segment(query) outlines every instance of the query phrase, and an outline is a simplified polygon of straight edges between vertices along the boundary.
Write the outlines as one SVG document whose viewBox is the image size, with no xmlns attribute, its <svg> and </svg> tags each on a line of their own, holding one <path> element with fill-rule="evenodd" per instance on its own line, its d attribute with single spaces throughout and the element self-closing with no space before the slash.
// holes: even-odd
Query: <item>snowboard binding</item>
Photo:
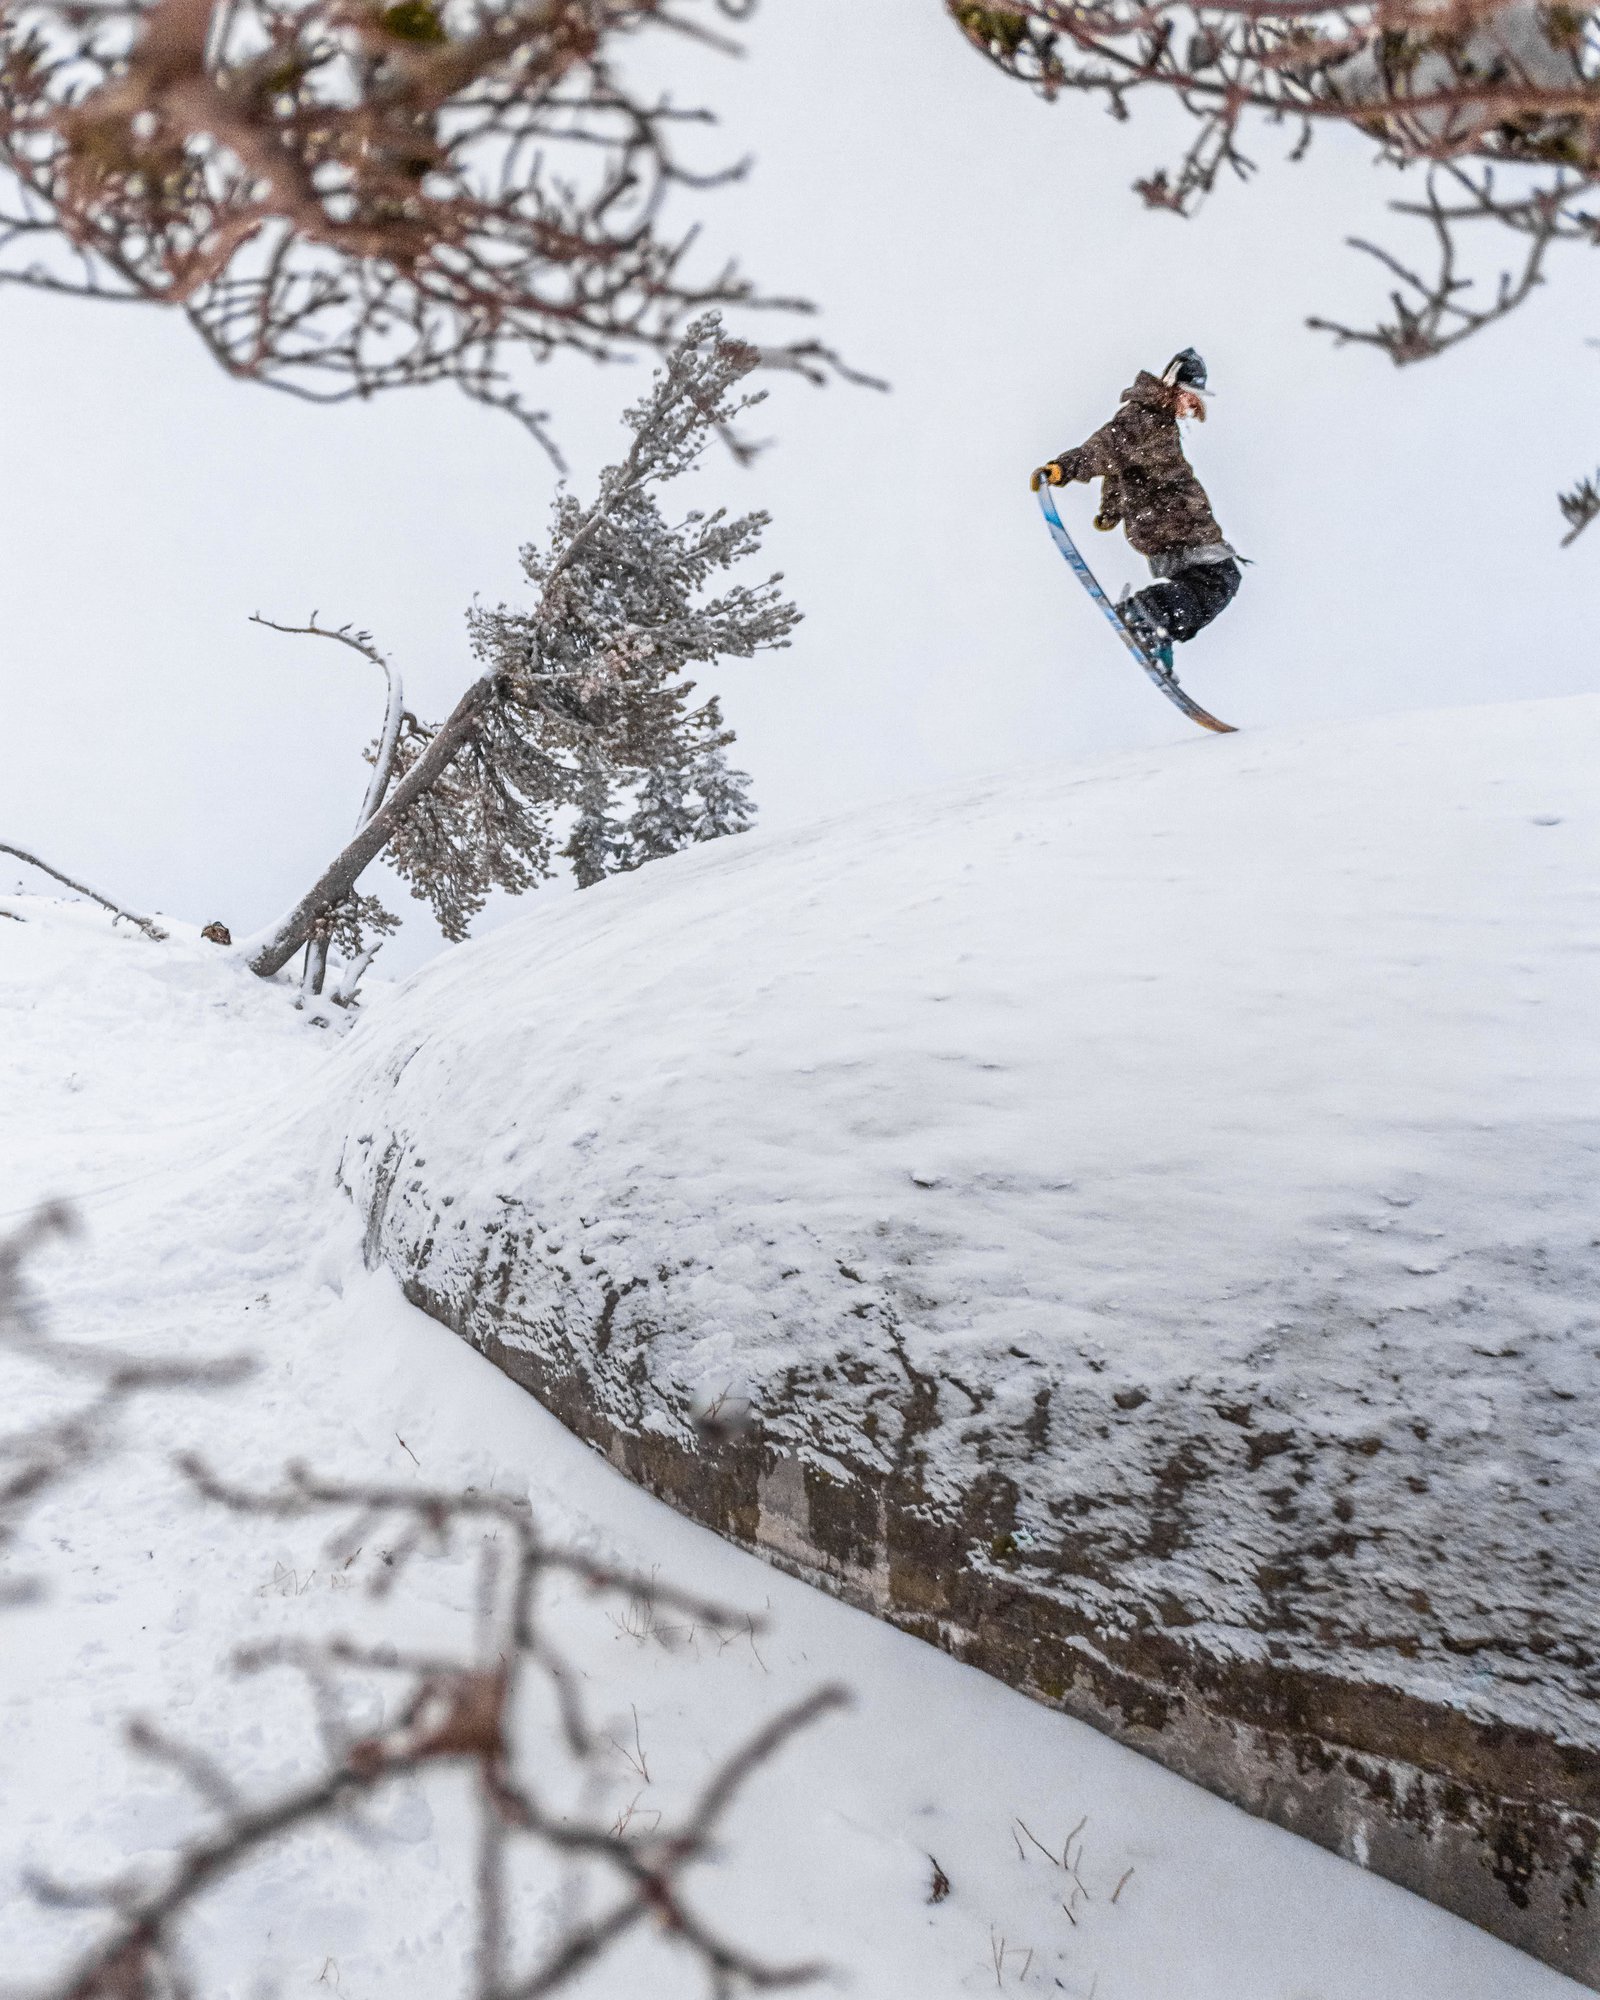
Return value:
<svg viewBox="0 0 1600 2000">
<path fill-rule="evenodd" d="M 1133 594 L 1131 586 L 1125 585 L 1115 607 L 1120 620 L 1136 641 L 1140 648 L 1166 678 L 1175 679 L 1173 641 L 1166 629 Z"/>
</svg>

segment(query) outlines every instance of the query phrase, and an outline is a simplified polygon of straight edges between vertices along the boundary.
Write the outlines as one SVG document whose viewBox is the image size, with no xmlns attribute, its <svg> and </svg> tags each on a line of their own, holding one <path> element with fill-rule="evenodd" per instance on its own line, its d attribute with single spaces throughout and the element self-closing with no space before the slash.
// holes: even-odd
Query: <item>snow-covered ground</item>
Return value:
<svg viewBox="0 0 1600 2000">
<path fill-rule="evenodd" d="M 555 1359 L 617 1430 L 695 1443 L 693 1411 L 722 1394 L 753 1399 L 766 1442 L 845 1485 L 914 1484 L 905 1508 L 964 1522 L 961 1561 L 1068 1596 L 1103 1643 L 1179 1627 L 1182 1646 L 1243 1666 L 1330 1672 L 1590 1748 L 1600 1646 L 1594 1445 L 1600 1159 L 1600 700 L 1586 697 L 1251 735 L 935 794 L 798 833 L 719 844 L 529 914 L 425 971 L 368 1032 L 343 1172 L 379 1216 L 383 1253 L 474 1334 Z M 896 1563 L 894 1527 L 855 1566 Z M 991 1515 L 968 1497 L 1004 1482 Z"/>
<path fill-rule="evenodd" d="M 60 904 L 7 898 L 0 924 L 0 1209 L 15 1217 L 42 1194 L 75 1198 L 86 1233 L 39 1268 L 60 1331 L 166 1353 L 254 1352 L 259 1372 L 236 1390 L 153 1399 L 130 1424 L 126 1447 L 34 1515 L 13 1564 L 51 1581 L 43 1604 L 0 1612 L 0 1963 L 9 1986 L 60 1961 L 88 1920 L 35 1907 L 19 1886 L 25 1865 L 79 1877 L 162 1856 L 197 1817 L 188 1795 L 121 1749 L 120 1719 L 141 1710 L 209 1747 L 265 1789 L 308 1756 L 309 1716 L 287 1681 L 230 1682 L 221 1665 L 243 1637 L 322 1633 L 349 1608 L 314 1527 L 238 1522 L 199 1505 L 168 1466 L 173 1450 L 199 1447 L 234 1478 L 266 1480 L 295 1455 L 333 1474 L 525 1491 L 550 1531 L 771 1617 L 770 1630 L 732 1645 L 673 1643 L 574 1595 L 559 1622 L 598 1708 L 617 1717 L 616 1801 L 670 1804 L 754 1722 L 821 1680 L 843 1679 L 857 1699 L 766 1770 L 731 1824 L 728 1859 L 700 1879 L 701 1900 L 737 1935 L 775 1954 L 826 1955 L 843 1989 L 891 2000 L 1002 1989 L 1134 2000 L 1543 2000 L 1578 1988 L 1457 1920 L 1203 1793 L 1082 1726 L 783 1576 L 674 1515 L 622 1480 L 453 1335 L 406 1306 L 389 1276 L 364 1272 L 358 1221 L 332 1176 L 364 1033 L 342 1046 L 190 933 L 159 947 Z M 462 1975 L 464 1882 L 445 1788 L 398 1792 L 362 1837 L 302 1838 L 228 1890 L 196 1942 L 205 1995 L 334 1990 L 352 2000 L 445 2000 Z M 612 1999 L 692 1990 L 668 1940 L 642 1939 L 582 1988 Z M 413 1640 L 435 1640 L 460 1622 L 463 1571 L 423 1569 L 405 1600 Z M 1064 1912 L 1061 1874 L 1016 1833 L 1019 1821 L 1049 1845 L 1079 1826 L 1086 1899 Z M 1548 798 L 1516 795 L 1504 807 L 1531 842 L 1564 840 Z M 1125 1006 L 1137 1007 L 1140 939 L 1130 935 Z M 6 1394 L 6 1427 L 29 1418 L 27 1383 Z M 928 1903 L 932 1856 L 953 1884 L 946 1901 Z M 935 1182 L 947 1161 L 907 1162 Z"/>
</svg>

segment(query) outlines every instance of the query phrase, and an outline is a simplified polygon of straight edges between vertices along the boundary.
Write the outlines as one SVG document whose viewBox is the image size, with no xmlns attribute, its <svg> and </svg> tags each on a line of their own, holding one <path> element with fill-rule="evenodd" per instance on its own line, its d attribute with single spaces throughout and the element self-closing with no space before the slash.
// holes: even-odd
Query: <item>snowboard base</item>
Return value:
<svg viewBox="0 0 1600 2000">
<path fill-rule="evenodd" d="M 1041 484 L 1038 493 L 1041 509 L 1053 541 L 1093 600 L 1097 603 L 1136 660 L 1171 702 L 1194 723 L 1215 733 L 1236 733 L 1235 726 L 1219 720 L 1193 700 L 1179 684 L 1173 672 L 1151 657 L 1117 612 L 1062 523 L 1050 486 Z"/>
</svg>

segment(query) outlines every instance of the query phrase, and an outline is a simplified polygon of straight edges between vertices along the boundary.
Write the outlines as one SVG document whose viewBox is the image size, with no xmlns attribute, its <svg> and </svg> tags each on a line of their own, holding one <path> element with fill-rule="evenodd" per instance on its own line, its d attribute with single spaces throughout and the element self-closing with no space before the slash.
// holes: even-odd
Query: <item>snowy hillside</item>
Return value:
<svg viewBox="0 0 1600 2000">
<path fill-rule="evenodd" d="M 316 1523 L 245 1524 L 200 1505 L 168 1468 L 172 1450 L 198 1447 L 240 1481 L 269 1481 L 296 1454 L 332 1476 L 526 1491 L 549 1533 L 771 1615 L 762 1635 L 724 1648 L 599 1615 L 579 1592 L 555 1625 L 618 1744 L 604 1795 L 645 1815 L 673 1803 L 732 1739 L 828 1675 L 854 1688 L 856 1708 L 796 1744 L 734 1819 L 723 1864 L 702 1873 L 700 1904 L 770 1951 L 820 1952 L 840 1969 L 832 1990 L 903 2000 L 1000 1989 L 1108 2000 L 1207 2000 L 1552 2000 L 1577 1988 L 1480 1932 L 1202 1793 L 1104 1738 L 775 1572 L 650 1500 L 561 1430 L 535 1403 L 361 1267 L 358 1226 L 324 1170 L 345 1061 L 288 1003 L 188 934 L 158 948 L 75 908 L 0 899 L 0 1209 L 12 1220 L 42 1193 L 71 1192 L 84 1210 L 85 1233 L 39 1272 L 60 1332 L 144 1354 L 257 1353 L 258 1375 L 235 1392 L 157 1399 L 130 1423 L 125 1449 L 50 1499 L 0 1573 L 42 1578 L 43 1601 L 0 1608 L 0 1960 L 8 1990 L 33 1991 L 95 1932 L 88 1916 L 39 1906 L 22 1886 L 24 1868 L 81 1880 L 126 1869 L 156 1877 L 208 1815 L 181 1784 L 122 1745 L 123 1720 L 140 1712 L 221 1760 L 255 1797 L 270 1795 L 316 1759 L 314 1720 L 286 1675 L 231 1679 L 226 1663 L 241 1640 L 300 1643 L 350 1624 L 355 1603 Z M 463 1990 L 466 1874 L 449 1783 L 398 1786 L 355 1826 L 285 1842 L 226 1886 L 186 1939 L 194 1990 L 223 1999 L 264 1991 L 369 2000 L 443 2000 Z M 577 1990 L 608 1999 L 701 1992 L 668 1939 L 642 1938 Z M 466 1587 L 460 1563 L 437 1565 L 392 1636 L 432 1649 L 461 1626 Z M 1064 1875 L 1017 1834 L 1018 1822 L 1053 1844 L 1081 1825 L 1073 1853 L 1088 1895 L 1063 1912 Z M 6 1435 L 55 1406 L 38 1382 L 6 1365 Z M 930 1905 L 931 1853 L 953 1883 L 946 1900 Z M 638 1740 L 649 1764 L 645 1783 L 624 1755 Z"/>
<path fill-rule="evenodd" d="M 1585 1903 L 1600 1809 L 1595 1362 L 1600 1321 L 1594 1194 L 1600 1162 L 1600 701 L 1580 698 L 1210 742 L 950 793 L 787 836 L 726 842 L 533 912 L 427 969 L 350 1042 L 358 1093 L 340 1170 L 368 1218 L 369 1253 L 637 1477 L 717 1528 L 1593 1979 L 1600 1945 Z"/>
</svg>

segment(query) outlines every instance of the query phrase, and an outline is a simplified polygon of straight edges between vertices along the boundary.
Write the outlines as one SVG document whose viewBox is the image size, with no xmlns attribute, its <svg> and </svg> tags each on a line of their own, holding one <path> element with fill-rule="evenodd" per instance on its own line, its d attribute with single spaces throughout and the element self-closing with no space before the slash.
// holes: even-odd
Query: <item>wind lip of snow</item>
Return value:
<svg viewBox="0 0 1600 2000">
<path fill-rule="evenodd" d="M 1587 1207 L 1600 1147 L 1592 919 L 1576 889 L 1600 872 L 1600 697 L 1576 697 L 1284 729 L 956 787 L 800 829 L 742 835 L 527 913 L 417 975 L 348 1045 L 359 1079 L 343 1169 L 364 1204 L 386 1154 L 401 1163 L 382 1229 L 389 1255 L 443 1299 L 463 1299 L 509 1197 L 606 1274 L 569 1283 L 616 1291 L 615 1338 L 641 1341 L 657 1427 L 687 1436 L 689 1406 L 720 1373 L 771 1387 L 801 1358 L 819 1368 L 867 1298 L 915 1339 L 917 1365 L 1001 1412 L 1043 1383 L 1068 1402 L 1106 1368 L 1150 1399 L 1181 1397 L 1197 1372 L 1261 1427 L 1382 1445 L 1388 1532 L 1422 1543 L 1446 1485 L 1476 1542 L 1509 1533 L 1525 1567 L 1543 1532 L 1521 1501 L 1484 1509 L 1470 1447 L 1485 1408 L 1517 1409 L 1518 1491 L 1537 1476 L 1581 1492 L 1580 1426 L 1548 1421 L 1585 1336 L 1539 1302 L 1538 1259 L 1570 1298 L 1596 1282 Z M 1378 1648 L 1362 1671 L 1579 1743 L 1591 1733 L 1583 1672 L 1551 1657 L 1533 1682 L 1518 1675 L 1499 1671 Z M 1246 1490 L 1220 1482 L 1242 1509 L 1215 1563 L 1178 1579 L 1197 1639 L 1258 1657 Z M 1130 1477 L 1126 1426 L 1101 1447 L 1091 1426 L 1020 1482 L 1019 1526 L 1048 1546 L 1061 1508 Z M 1407 1402 L 1436 1402 L 1457 1469 L 1417 1496 Z M 1347 1623 L 1384 1629 L 1383 1577 L 1329 1579 Z M 1475 1312 L 1501 1316 L 1525 1350 L 1488 1365 L 1464 1337 Z M 958 1425 L 927 1444 L 932 1486 L 954 1491 L 967 1475 Z M 872 1412 L 877 1367 L 860 1386 L 830 1381 L 834 1422 L 858 1427 Z M 523 1270 L 528 1314 L 561 1313 L 569 1278 Z M 1442 1592 L 1439 1618 L 1472 1624 L 1468 1564 Z M 1556 1535 L 1582 1569 L 1586 1529 L 1568 1505 Z M 1240 1428 L 1216 1420 L 1216 1452 L 1244 1464 Z M 1396 1380 L 1369 1379 L 1375 1338 Z M 1580 1637 L 1594 1610 L 1563 1601 Z"/>
</svg>

